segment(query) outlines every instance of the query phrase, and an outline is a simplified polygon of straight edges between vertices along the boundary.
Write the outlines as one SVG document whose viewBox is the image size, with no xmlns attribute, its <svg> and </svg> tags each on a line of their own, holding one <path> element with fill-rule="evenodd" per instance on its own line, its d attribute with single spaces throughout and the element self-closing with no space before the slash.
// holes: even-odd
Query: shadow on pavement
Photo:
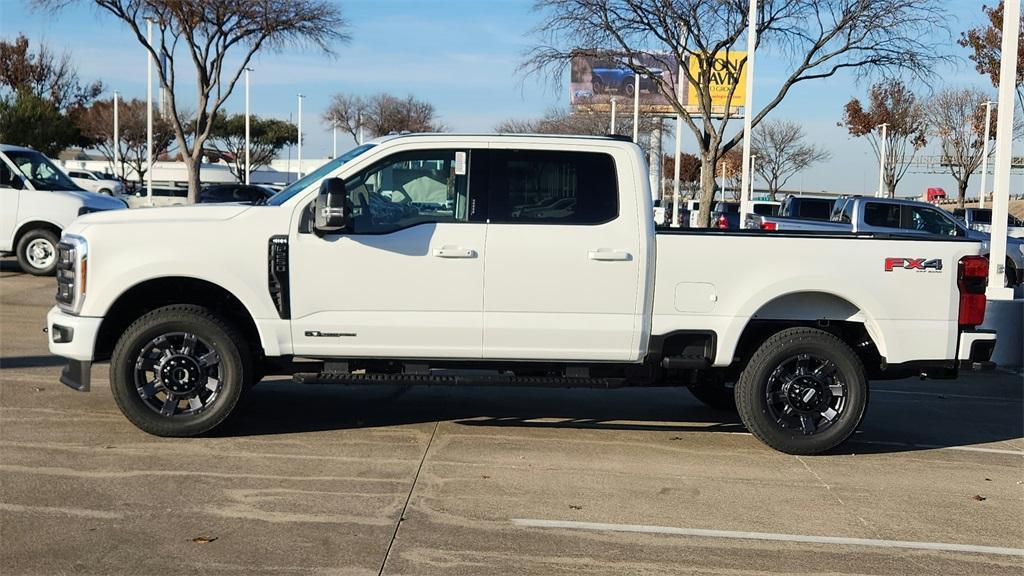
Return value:
<svg viewBox="0 0 1024 576">
<path fill-rule="evenodd" d="M 55 367 L 67 364 L 68 360 L 62 357 L 51 355 L 44 355 L 42 356 L 17 356 L 0 358 L 0 369 L 30 368 L 43 367 Z"/>
<path fill-rule="evenodd" d="M 514 388 L 396 387 L 304 387 L 284 381 L 266 382 L 251 390 L 233 421 L 218 432 L 222 436 L 269 435 L 424 423 L 442 420 L 473 427 L 574 429 L 681 432 L 746 432 L 737 414 L 710 409 L 679 388 L 632 388 L 605 390 Z M 893 453 L 1005 441 L 1024 437 L 1024 422 L 1019 401 L 973 403 L 965 401 L 923 402 L 913 398 L 898 397 L 893 401 L 873 402 L 855 440 L 838 447 L 833 454 Z"/>
</svg>

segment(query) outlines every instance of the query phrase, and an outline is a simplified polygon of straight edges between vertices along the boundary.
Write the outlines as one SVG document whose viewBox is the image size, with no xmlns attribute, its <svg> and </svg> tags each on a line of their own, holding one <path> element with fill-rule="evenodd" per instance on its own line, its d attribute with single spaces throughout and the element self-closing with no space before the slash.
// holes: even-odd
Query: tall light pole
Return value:
<svg viewBox="0 0 1024 576">
<path fill-rule="evenodd" d="M 979 195 L 979 208 L 985 208 L 985 196 L 987 188 L 987 177 L 989 149 L 989 141 L 991 117 L 991 105 L 996 103 L 992 101 L 986 101 L 984 104 L 986 108 L 984 133 L 983 140 L 983 154 L 981 172 L 981 181 Z"/>
<path fill-rule="evenodd" d="M 755 180 L 755 167 L 756 155 L 753 153 L 750 157 L 750 178 L 749 199 L 752 200 L 754 199 L 755 187 L 754 178 Z M 740 225 L 741 229 L 746 221 L 741 221 Z"/>
<path fill-rule="evenodd" d="M 1005 57 L 1001 60 L 999 76 L 997 130 L 994 164 L 992 210 L 990 239 L 989 275 L 986 294 L 990 300 L 1012 300 L 1014 292 L 1013 288 L 1003 288 L 1007 245 L 1007 233 L 1012 145 L 1012 133 L 1015 102 L 1015 79 L 1017 75 L 1017 57 Z M 1018 55 L 1021 11 L 1020 0 L 1005 0 L 1002 36 L 1001 55 Z M 1016 350 L 1020 349 L 1019 339 Z"/>
<path fill-rule="evenodd" d="M 881 137 L 879 163 L 880 163 L 879 172 L 878 188 L 875 196 L 880 198 L 885 196 L 884 189 L 884 178 L 886 170 L 887 160 L 887 123 L 883 123 L 877 126 L 881 128 Z"/>
<path fill-rule="evenodd" d="M 758 0 L 749 0 L 748 23 L 747 52 L 745 65 L 746 79 L 744 104 L 742 153 L 743 159 L 741 178 L 741 185 L 740 226 L 742 227 L 751 211 L 750 200 L 748 196 L 748 187 L 752 189 L 750 166 L 753 110 L 753 94 L 755 51 L 757 38 L 757 18 Z"/>
<path fill-rule="evenodd" d="M 250 76 L 251 68 L 246 67 L 245 70 L 245 161 L 244 180 L 246 185 L 250 185 L 250 151 L 251 147 L 250 130 Z"/>
<path fill-rule="evenodd" d="M 361 111 L 357 113 L 357 144 L 362 146 L 364 139 L 363 128 Z"/>
<path fill-rule="evenodd" d="M 681 200 L 680 185 L 683 119 L 681 114 L 676 114 L 674 162 L 674 172 L 673 195 L 671 226 L 677 228 L 681 226 L 680 202 Z M 676 99 L 681 99 L 683 94 L 683 63 L 681 59 L 678 63 L 677 76 Z M 686 26 L 683 22 L 680 37 L 680 53 L 684 52 L 688 33 Z"/>
<path fill-rule="evenodd" d="M 304 95 L 300 93 L 297 96 L 298 112 L 297 110 L 298 118 L 298 128 L 297 151 L 297 178 L 301 180 L 302 174 L 302 102 Z"/>
<path fill-rule="evenodd" d="M 332 158 L 337 158 L 337 122 L 333 120 L 332 125 Z"/>
<path fill-rule="evenodd" d="M 113 143 L 114 173 L 117 174 L 120 164 L 119 139 L 119 91 L 115 90 L 113 93 Z M 123 179 L 123 173 L 119 176 Z"/>
<path fill-rule="evenodd" d="M 633 139 L 634 143 L 639 143 L 639 121 L 640 99 L 640 75 L 634 72 L 633 119 Z"/>
<path fill-rule="evenodd" d="M 151 53 L 152 47 L 152 26 L 155 19 L 147 16 L 145 19 L 147 23 L 147 168 L 146 177 L 147 195 L 148 205 L 153 206 L 153 103 L 152 76 L 153 58 Z"/>
<path fill-rule="evenodd" d="M 610 100 L 611 106 L 610 132 L 610 134 L 615 134 L 616 128 L 616 117 L 617 113 L 616 106 L 616 98 L 612 97 Z"/>
</svg>

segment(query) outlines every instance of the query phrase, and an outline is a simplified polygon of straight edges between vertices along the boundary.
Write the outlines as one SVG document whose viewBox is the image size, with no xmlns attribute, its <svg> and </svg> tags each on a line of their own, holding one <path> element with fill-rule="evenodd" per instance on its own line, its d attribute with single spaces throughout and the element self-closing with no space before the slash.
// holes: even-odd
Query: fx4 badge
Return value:
<svg viewBox="0 0 1024 576">
<path fill-rule="evenodd" d="M 885 272 L 891 272 L 897 268 L 902 269 L 928 271 L 941 271 L 943 267 L 941 259 L 907 258 L 885 258 Z"/>
</svg>

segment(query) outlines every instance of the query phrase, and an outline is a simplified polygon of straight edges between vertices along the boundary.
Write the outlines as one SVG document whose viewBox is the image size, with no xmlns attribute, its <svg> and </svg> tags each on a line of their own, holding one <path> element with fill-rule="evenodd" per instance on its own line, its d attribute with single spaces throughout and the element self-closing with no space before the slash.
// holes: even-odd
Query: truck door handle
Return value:
<svg viewBox="0 0 1024 576">
<path fill-rule="evenodd" d="M 446 245 L 439 248 L 432 249 L 432 254 L 434 257 L 447 258 L 474 258 L 478 255 L 475 250 L 464 248 L 457 246 L 450 246 Z"/>
<path fill-rule="evenodd" d="M 603 249 L 591 250 L 588 251 L 588 259 L 602 261 L 628 261 L 632 259 L 631 253 L 621 250 L 607 249 L 601 248 Z"/>
</svg>

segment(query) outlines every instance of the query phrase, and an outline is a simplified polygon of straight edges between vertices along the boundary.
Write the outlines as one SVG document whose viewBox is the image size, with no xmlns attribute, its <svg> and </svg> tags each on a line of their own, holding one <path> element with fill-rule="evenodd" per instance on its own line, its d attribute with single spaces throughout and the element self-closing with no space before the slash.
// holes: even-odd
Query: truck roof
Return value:
<svg viewBox="0 0 1024 576">
<path fill-rule="evenodd" d="M 463 140 L 470 139 L 485 141 L 497 141 L 508 140 L 513 141 L 536 140 L 575 140 L 633 143 L 629 137 L 621 135 L 604 135 L 600 136 L 588 135 L 540 134 L 477 133 L 409 133 L 407 134 L 395 134 L 383 136 L 370 141 L 367 143 L 382 143 L 402 139 L 413 139 L 418 138 Z"/>
<path fill-rule="evenodd" d="M 35 150 L 31 148 L 13 145 L 0 143 L 0 151 L 7 152 L 9 151 L 34 152 Z"/>
</svg>

